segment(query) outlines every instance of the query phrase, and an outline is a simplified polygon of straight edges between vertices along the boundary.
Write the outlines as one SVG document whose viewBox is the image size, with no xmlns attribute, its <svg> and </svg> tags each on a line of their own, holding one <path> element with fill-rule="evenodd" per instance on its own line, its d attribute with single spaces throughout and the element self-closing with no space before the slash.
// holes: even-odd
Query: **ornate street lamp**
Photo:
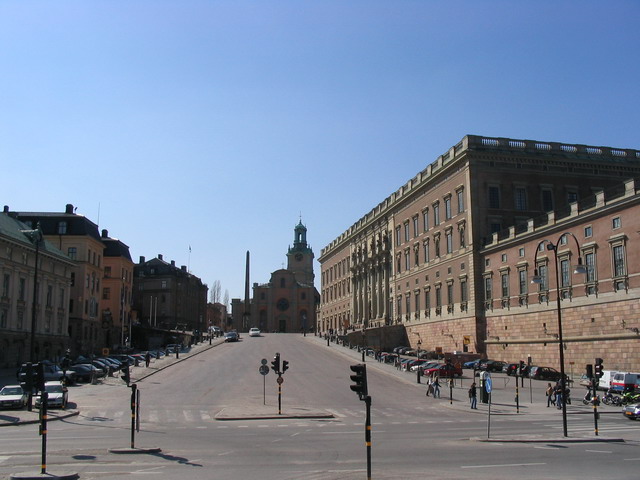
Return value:
<svg viewBox="0 0 640 480">
<path fill-rule="evenodd" d="M 564 232 L 555 243 L 545 239 L 540 241 L 537 247 L 534 262 L 534 275 L 530 283 L 541 285 L 544 283 L 544 278 L 539 274 L 537 266 L 537 258 L 542 246 L 546 244 L 547 250 L 554 252 L 555 272 L 557 300 L 558 341 L 559 345 L 560 379 L 561 393 L 561 402 L 564 438 L 568 436 L 567 427 L 566 398 L 566 381 L 564 363 L 564 350 L 562 320 L 561 301 L 561 286 L 559 277 L 558 258 L 558 248 L 562 240 L 567 237 L 572 237 L 575 241 L 578 252 L 578 262 L 573 273 L 576 274 L 582 274 L 586 273 L 586 269 L 582 262 L 582 258 L 580 254 L 580 246 L 575 235 L 569 232 Z"/>
</svg>

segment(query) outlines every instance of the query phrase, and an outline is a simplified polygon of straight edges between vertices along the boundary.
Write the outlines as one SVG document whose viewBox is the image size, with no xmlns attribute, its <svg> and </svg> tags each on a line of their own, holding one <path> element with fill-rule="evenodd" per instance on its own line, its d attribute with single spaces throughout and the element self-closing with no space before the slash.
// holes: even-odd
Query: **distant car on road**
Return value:
<svg viewBox="0 0 640 480">
<path fill-rule="evenodd" d="M 27 404 L 27 394 L 20 385 L 11 385 L 3 387 L 0 391 L 0 409 L 20 408 L 24 408 Z"/>
<path fill-rule="evenodd" d="M 628 405 L 623 407 L 622 413 L 625 417 L 630 419 L 631 420 L 635 420 L 639 418 L 640 418 L 640 404 L 631 404 L 633 405 Z"/>
<path fill-rule="evenodd" d="M 253 327 L 255 328 L 250 328 L 249 332 L 249 336 L 252 337 L 257 337 L 261 336 L 261 332 L 260 329 Z"/>
<path fill-rule="evenodd" d="M 229 331 L 231 332 L 226 332 L 224 336 L 225 340 L 225 342 L 237 342 L 239 338 L 238 334 L 234 331 Z"/>
</svg>

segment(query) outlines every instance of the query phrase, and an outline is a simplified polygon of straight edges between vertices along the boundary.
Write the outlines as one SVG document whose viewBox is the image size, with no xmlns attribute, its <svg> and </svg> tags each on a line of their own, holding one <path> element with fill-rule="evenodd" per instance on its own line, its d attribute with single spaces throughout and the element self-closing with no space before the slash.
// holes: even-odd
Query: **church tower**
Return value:
<svg viewBox="0 0 640 480">
<path fill-rule="evenodd" d="M 289 247 L 287 255 L 288 262 L 287 265 L 287 270 L 294 272 L 295 278 L 299 283 L 307 285 L 313 285 L 314 281 L 313 264 L 314 255 L 312 250 L 308 245 L 306 239 L 307 228 L 300 222 L 295 226 L 294 233 L 294 240 L 293 247 Z"/>
</svg>

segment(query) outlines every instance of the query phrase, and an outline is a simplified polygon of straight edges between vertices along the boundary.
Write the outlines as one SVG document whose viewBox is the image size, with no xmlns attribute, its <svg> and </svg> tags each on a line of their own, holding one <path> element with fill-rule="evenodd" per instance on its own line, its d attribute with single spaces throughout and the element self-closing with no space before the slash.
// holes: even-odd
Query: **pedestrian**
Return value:
<svg viewBox="0 0 640 480">
<path fill-rule="evenodd" d="M 551 404 L 555 406 L 554 389 L 550 382 L 548 385 L 545 394 L 547 397 L 547 407 L 548 409 Z"/>
<path fill-rule="evenodd" d="M 474 381 L 468 391 L 471 407 L 471 409 L 477 409 L 477 393 L 476 384 Z"/>
<path fill-rule="evenodd" d="M 433 383 L 432 382 L 433 390 L 433 394 L 434 398 L 440 398 L 440 387 L 438 377 L 435 377 Z"/>
<path fill-rule="evenodd" d="M 428 397 L 432 391 L 432 383 L 431 378 L 428 378 L 427 382 L 427 386 L 426 395 Z"/>
<path fill-rule="evenodd" d="M 559 382 L 556 385 L 554 390 L 555 396 L 556 405 L 557 409 L 562 409 L 563 395 L 562 388 Z"/>
<path fill-rule="evenodd" d="M 148 368 L 150 364 L 151 356 L 150 352 L 147 351 L 145 355 L 145 363 L 147 368 Z"/>
</svg>

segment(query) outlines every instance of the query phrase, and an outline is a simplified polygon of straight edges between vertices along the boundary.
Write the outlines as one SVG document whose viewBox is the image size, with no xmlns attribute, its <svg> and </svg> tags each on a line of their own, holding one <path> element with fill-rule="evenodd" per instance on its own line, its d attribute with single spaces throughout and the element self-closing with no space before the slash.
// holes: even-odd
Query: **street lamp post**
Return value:
<svg viewBox="0 0 640 480">
<path fill-rule="evenodd" d="M 30 342 L 30 353 L 29 358 L 31 363 L 36 363 L 35 354 L 35 344 L 36 332 L 37 316 L 36 312 L 37 302 L 38 273 L 39 253 L 39 245 L 43 238 L 39 222 L 35 229 L 31 230 L 22 230 L 22 232 L 30 238 L 35 244 L 35 258 L 34 281 L 32 304 L 32 316 Z"/>
<path fill-rule="evenodd" d="M 542 245 L 546 244 L 547 250 L 554 252 L 555 275 L 556 284 L 557 302 L 556 308 L 557 310 L 558 333 L 560 372 L 561 402 L 564 438 L 568 436 L 567 425 L 566 400 L 566 380 L 564 364 L 564 350 L 561 303 L 561 287 L 559 275 L 558 260 L 558 248 L 562 239 L 568 236 L 572 237 L 575 241 L 578 252 L 578 263 L 575 268 L 574 274 L 581 274 L 586 273 L 586 269 L 582 262 L 582 258 L 580 254 L 580 246 L 576 237 L 571 232 L 566 232 L 558 238 L 558 240 L 554 243 L 546 239 L 540 241 L 537 247 L 533 265 L 537 267 L 537 257 Z M 539 285 L 543 284 L 544 280 L 535 267 L 534 272 L 534 276 L 530 282 Z"/>
</svg>

